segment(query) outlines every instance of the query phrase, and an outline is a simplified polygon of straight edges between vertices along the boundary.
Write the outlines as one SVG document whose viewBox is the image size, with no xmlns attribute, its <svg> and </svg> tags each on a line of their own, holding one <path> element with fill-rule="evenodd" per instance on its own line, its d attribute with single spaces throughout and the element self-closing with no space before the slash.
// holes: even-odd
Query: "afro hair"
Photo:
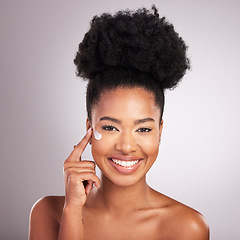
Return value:
<svg viewBox="0 0 240 240">
<path fill-rule="evenodd" d="M 77 75 L 85 79 L 91 80 L 95 79 L 96 75 L 100 74 L 107 70 L 117 68 L 131 68 L 140 72 L 146 73 L 151 75 L 162 89 L 170 88 L 174 88 L 185 74 L 186 70 L 190 68 L 189 60 L 186 56 L 187 47 L 185 43 L 179 35 L 174 29 L 173 25 L 167 22 L 165 17 L 159 18 L 158 11 L 154 4 L 151 11 L 144 8 L 138 10 L 134 12 L 129 10 L 123 11 L 119 11 L 114 15 L 105 13 L 100 16 L 94 16 L 92 20 L 90 29 L 85 35 L 83 41 L 79 44 L 79 48 L 75 58 L 74 62 L 77 67 Z"/>
</svg>

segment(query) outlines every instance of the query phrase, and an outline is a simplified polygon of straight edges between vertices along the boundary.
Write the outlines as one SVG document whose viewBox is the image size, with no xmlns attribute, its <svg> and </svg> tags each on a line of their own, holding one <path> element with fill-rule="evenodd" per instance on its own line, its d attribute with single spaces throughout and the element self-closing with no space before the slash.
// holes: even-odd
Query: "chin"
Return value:
<svg viewBox="0 0 240 240">
<path fill-rule="evenodd" d="M 116 187 L 120 187 L 127 188 L 127 187 L 136 186 L 136 185 L 140 180 L 144 178 L 145 180 L 145 175 L 141 177 L 133 176 L 128 176 L 122 177 L 122 176 L 120 177 L 110 178 L 105 175 L 103 176 L 109 180 L 107 181 L 111 181 L 115 186 L 116 184 Z"/>
</svg>

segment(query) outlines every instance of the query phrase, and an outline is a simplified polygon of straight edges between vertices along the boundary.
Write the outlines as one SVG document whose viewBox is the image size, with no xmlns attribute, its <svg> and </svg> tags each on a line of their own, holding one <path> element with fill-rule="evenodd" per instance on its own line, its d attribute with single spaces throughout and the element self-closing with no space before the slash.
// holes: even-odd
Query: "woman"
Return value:
<svg viewBox="0 0 240 240">
<path fill-rule="evenodd" d="M 168 88 L 172 89 L 176 86 L 189 67 L 189 62 L 186 56 L 186 45 L 173 28 L 164 18 L 159 18 L 157 9 L 153 5 L 152 12 L 143 8 L 135 12 L 127 11 L 119 11 L 114 15 L 104 14 L 99 17 L 95 16 L 91 23 L 91 27 L 80 44 L 74 62 L 77 67 L 77 75 L 88 80 L 87 93 L 87 110 L 88 116 L 86 124 L 87 132 L 83 139 L 78 144 L 64 163 L 65 191 L 65 196 L 59 197 L 46 197 L 40 200 L 34 205 L 31 214 L 29 239 L 57 239 L 61 240 L 72 239 L 137 239 L 166 240 L 170 239 L 183 240 L 209 240 L 208 226 L 200 213 L 152 189 L 146 182 L 146 174 L 157 158 L 163 123 L 162 117 L 164 106 L 164 90 Z M 94 161 L 82 161 L 81 156 L 88 143 L 90 142 Z M 101 181 L 95 174 L 95 162 L 101 170 Z"/>
</svg>

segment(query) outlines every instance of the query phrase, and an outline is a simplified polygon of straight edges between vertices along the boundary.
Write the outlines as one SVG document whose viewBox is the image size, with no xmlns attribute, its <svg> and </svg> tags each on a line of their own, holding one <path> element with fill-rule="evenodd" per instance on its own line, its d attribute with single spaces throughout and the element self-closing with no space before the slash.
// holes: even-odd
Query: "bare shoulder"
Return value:
<svg viewBox="0 0 240 240">
<path fill-rule="evenodd" d="M 33 206 L 31 210 L 30 217 L 29 238 L 29 239 L 33 240 L 38 239 L 52 239 L 57 238 L 56 237 L 58 233 L 61 216 L 64 203 L 64 196 L 48 196 L 38 200 Z"/>
<path fill-rule="evenodd" d="M 207 222 L 202 214 L 192 208 L 185 205 L 175 200 L 160 193 L 155 193 L 155 200 L 159 199 L 159 212 L 163 212 L 165 217 L 164 222 L 162 219 L 162 214 L 159 215 L 160 221 L 159 221 L 161 225 L 159 229 L 161 232 L 164 225 L 164 229 L 167 229 L 165 233 L 170 239 L 183 240 L 209 240 L 209 228 Z"/>
<path fill-rule="evenodd" d="M 176 229 L 176 233 L 178 234 L 178 240 L 184 239 L 185 240 L 191 239 L 200 240 L 208 240 L 209 238 L 209 228 L 207 222 L 202 214 L 195 210 L 185 205 L 180 203 L 176 203 L 176 206 L 173 206 L 173 210 L 176 214 L 173 219 L 173 223 L 172 227 Z"/>
<path fill-rule="evenodd" d="M 38 200 L 33 206 L 31 212 L 31 217 L 41 218 L 42 217 L 48 217 L 55 218 L 57 221 L 59 218 L 60 215 L 61 217 L 62 208 L 63 210 L 64 200 L 64 196 L 47 196 Z"/>
</svg>

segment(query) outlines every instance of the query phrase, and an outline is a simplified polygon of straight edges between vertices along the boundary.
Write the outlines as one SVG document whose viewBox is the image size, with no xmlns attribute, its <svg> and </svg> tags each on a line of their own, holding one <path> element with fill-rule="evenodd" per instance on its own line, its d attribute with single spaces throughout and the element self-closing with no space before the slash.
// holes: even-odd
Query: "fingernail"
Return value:
<svg viewBox="0 0 240 240">
<path fill-rule="evenodd" d="M 89 128 L 87 132 L 88 133 L 93 129 L 91 128 Z"/>
</svg>

